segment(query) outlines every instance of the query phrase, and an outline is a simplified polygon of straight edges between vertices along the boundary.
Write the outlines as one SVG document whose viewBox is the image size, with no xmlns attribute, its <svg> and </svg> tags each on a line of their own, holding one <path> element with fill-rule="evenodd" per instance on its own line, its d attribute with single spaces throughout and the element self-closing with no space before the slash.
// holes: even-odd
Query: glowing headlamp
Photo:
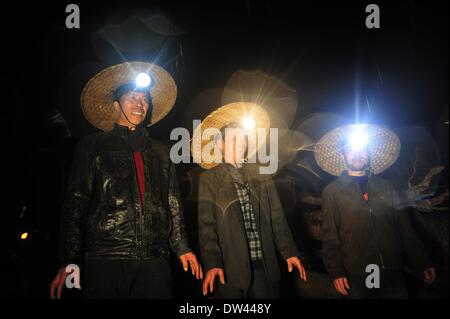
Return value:
<svg viewBox="0 0 450 319">
<path fill-rule="evenodd" d="M 347 140 L 346 147 L 348 147 L 352 150 L 358 151 L 363 149 L 367 147 L 369 143 L 369 138 L 367 132 L 361 127 L 355 127 L 350 133 Z"/>
<path fill-rule="evenodd" d="M 253 118 L 249 117 L 247 117 L 242 120 L 243 127 L 247 130 L 249 130 L 255 128 L 256 124 L 256 122 Z"/>
<path fill-rule="evenodd" d="M 136 78 L 135 82 L 137 87 L 141 88 L 145 88 L 150 86 L 152 84 L 152 80 L 149 74 L 145 73 L 139 73 Z"/>
</svg>

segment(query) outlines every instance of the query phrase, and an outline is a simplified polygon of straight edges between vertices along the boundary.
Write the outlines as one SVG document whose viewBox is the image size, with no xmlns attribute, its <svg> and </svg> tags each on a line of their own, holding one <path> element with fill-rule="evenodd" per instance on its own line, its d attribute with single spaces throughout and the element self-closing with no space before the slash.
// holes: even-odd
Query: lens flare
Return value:
<svg viewBox="0 0 450 319">
<path fill-rule="evenodd" d="M 256 122 L 253 118 L 247 117 L 248 118 L 244 118 L 242 122 L 243 126 L 246 130 L 249 130 L 255 128 L 256 124 Z"/>
<path fill-rule="evenodd" d="M 146 73 L 139 73 L 136 78 L 136 85 L 139 87 L 144 88 L 150 86 L 151 82 L 151 77 Z"/>
<path fill-rule="evenodd" d="M 359 150 L 363 149 L 368 146 L 369 140 L 368 135 L 366 131 L 361 127 L 356 127 L 350 134 L 348 138 L 348 143 L 351 149 L 354 150 Z"/>
</svg>

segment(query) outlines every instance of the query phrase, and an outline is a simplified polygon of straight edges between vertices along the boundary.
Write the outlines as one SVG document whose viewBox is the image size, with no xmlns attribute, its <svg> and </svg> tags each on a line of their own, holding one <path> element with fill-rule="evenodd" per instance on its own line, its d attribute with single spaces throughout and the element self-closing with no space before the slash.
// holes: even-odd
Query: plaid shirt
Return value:
<svg viewBox="0 0 450 319">
<path fill-rule="evenodd" d="M 232 166 L 231 170 L 231 174 L 235 181 L 234 184 L 239 200 L 240 204 L 247 236 L 251 260 L 253 261 L 257 260 L 261 260 L 263 257 L 262 247 L 258 232 L 254 214 L 253 213 L 252 207 L 250 199 L 250 191 L 248 183 L 244 182 L 242 174 L 239 169 Z"/>
</svg>

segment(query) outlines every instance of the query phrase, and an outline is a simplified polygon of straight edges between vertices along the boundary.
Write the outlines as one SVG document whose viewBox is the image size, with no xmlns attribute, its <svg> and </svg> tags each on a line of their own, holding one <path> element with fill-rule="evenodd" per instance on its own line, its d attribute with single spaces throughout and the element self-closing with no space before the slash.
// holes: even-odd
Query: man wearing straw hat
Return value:
<svg viewBox="0 0 450 319">
<path fill-rule="evenodd" d="M 387 181 L 376 176 L 392 165 L 398 157 L 400 150 L 400 140 L 391 130 L 375 125 L 360 124 L 343 126 L 332 130 L 319 140 L 315 149 L 315 157 L 319 166 L 328 173 L 340 177 L 325 188 L 322 195 L 323 216 L 322 237 L 324 262 L 336 290 L 343 295 L 356 299 L 381 298 L 408 298 L 402 271 L 403 264 L 407 261 L 414 271 L 426 284 L 431 284 L 435 278 L 435 271 L 421 241 L 417 238 L 399 197 L 392 185 Z"/>
<path fill-rule="evenodd" d="M 84 138 L 80 141 L 75 152 L 61 222 L 60 264 L 61 268 L 51 284 L 51 297 L 59 299 L 69 273 L 67 266 L 80 266 L 82 275 L 82 288 L 86 298 L 171 298 L 171 279 L 168 259 L 171 251 L 177 255 L 186 271 L 191 267 L 192 273 L 199 279 L 203 276 L 201 268 L 195 256 L 188 247 L 178 186 L 174 166 L 169 159 L 169 150 L 161 143 L 149 137 L 146 128 L 160 120 L 170 111 L 175 102 L 177 91 L 175 83 L 169 73 L 157 65 L 143 62 L 131 62 L 112 66 L 95 75 L 86 85 L 80 97 L 83 113 L 91 124 L 103 131 Z"/>
<path fill-rule="evenodd" d="M 263 108 L 253 103 L 238 102 L 226 105 L 213 112 L 199 125 L 194 133 L 194 140 L 197 134 L 203 134 L 212 129 L 217 131 L 212 140 L 202 139 L 201 148 L 196 149 L 193 142 L 193 158 L 201 166 L 208 170 L 200 176 L 199 183 L 198 225 L 200 250 L 206 274 L 203 284 L 204 295 L 215 291 L 215 298 L 278 298 L 280 274 L 277 256 L 277 251 L 286 263 L 289 270 L 298 269 L 301 278 L 306 281 L 306 273 L 298 257 L 298 252 L 287 223 L 283 214 L 283 210 L 274 185 L 268 176 L 261 175 L 255 165 L 244 164 L 245 152 L 250 159 L 266 140 L 258 136 L 253 151 L 247 147 L 250 143 L 251 129 L 270 129 L 270 120 Z M 219 151 L 218 161 L 209 161 L 202 150 L 207 143 L 212 143 Z M 215 289 L 216 278 L 221 282 Z"/>
</svg>

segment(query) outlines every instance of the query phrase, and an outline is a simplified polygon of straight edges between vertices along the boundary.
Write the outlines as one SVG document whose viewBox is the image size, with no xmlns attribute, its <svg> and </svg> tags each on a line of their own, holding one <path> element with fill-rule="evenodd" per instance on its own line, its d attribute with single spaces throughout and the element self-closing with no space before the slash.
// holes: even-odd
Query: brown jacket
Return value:
<svg viewBox="0 0 450 319">
<path fill-rule="evenodd" d="M 368 188 L 369 202 L 365 201 L 358 184 L 354 181 L 345 173 L 325 188 L 322 195 L 324 216 L 322 225 L 323 257 L 325 265 L 332 279 L 349 276 L 365 274 L 367 264 L 376 264 L 382 269 L 394 271 L 401 271 L 405 258 L 418 271 L 422 271 L 431 266 L 428 255 L 410 223 L 408 215 L 404 209 L 397 193 L 389 182 L 375 176 L 369 178 Z"/>
<path fill-rule="evenodd" d="M 199 186 L 199 199 L 198 212 L 200 249 L 205 272 L 215 267 L 224 268 L 227 283 L 238 289 L 245 289 L 249 287 L 251 279 L 249 251 L 240 203 L 234 185 L 234 181 L 227 168 L 228 164 L 221 164 L 216 167 L 203 173 L 200 177 Z M 265 271 L 269 279 L 275 281 L 280 280 L 280 273 L 276 250 L 285 261 L 288 257 L 298 256 L 298 252 L 288 225 L 286 221 L 276 188 L 270 178 L 258 174 L 255 166 L 245 166 L 245 175 L 249 182 L 251 202 L 262 244 Z"/>
</svg>

